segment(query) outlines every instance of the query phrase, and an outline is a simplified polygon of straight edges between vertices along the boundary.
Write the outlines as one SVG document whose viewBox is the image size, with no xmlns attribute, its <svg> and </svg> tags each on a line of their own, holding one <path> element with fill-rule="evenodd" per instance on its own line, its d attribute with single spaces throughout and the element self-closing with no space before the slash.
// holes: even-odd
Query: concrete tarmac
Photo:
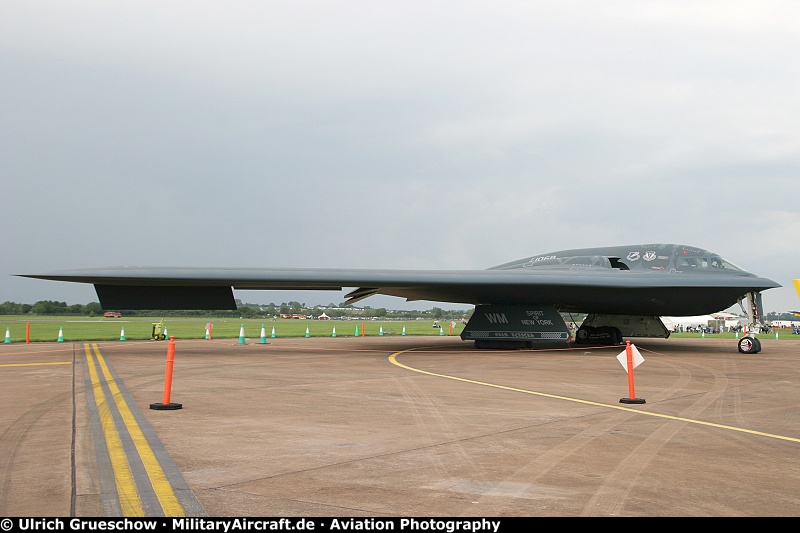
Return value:
<svg viewBox="0 0 800 533">
<path fill-rule="evenodd" d="M 645 361 L 634 372 L 635 395 L 643 404 L 619 403 L 631 395 L 626 373 L 616 357 L 625 347 L 553 347 L 522 351 L 476 350 L 456 337 L 391 337 L 259 339 L 177 340 L 169 402 L 183 405 L 179 410 L 151 410 L 152 403 L 164 403 L 167 341 L 135 342 L 0 344 L 0 516 L 151 516 L 374 517 L 749 516 L 800 516 L 800 341 L 764 339 L 762 353 L 743 356 L 732 339 L 662 339 L 634 341 Z"/>
</svg>

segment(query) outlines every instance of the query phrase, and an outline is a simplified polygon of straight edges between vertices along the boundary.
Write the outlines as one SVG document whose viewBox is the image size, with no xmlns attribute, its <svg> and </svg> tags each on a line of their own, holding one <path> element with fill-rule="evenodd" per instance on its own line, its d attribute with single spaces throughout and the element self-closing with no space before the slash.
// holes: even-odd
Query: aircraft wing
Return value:
<svg viewBox="0 0 800 533">
<path fill-rule="evenodd" d="M 678 316 L 699 315 L 720 311 L 734 304 L 745 294 L 780 286 L 773 281 L 752 275 L 717 277 L 704 272 L 673 274 L 658 271 L 578 268 L 458 270 L 336 269 L 308 268 L 221 268 L 114 267 L 23 275 L 33 278 L 94 284 L 103 309 L 236 309 L 232 289 L 251 290 L 338 290 L 356 288 L 347 295 L 349 304 L 375 294 L 391 295 L 408 299 L 470 304 L 532 304 L 553 305 L 562 311 L 659 316 L 664 315 Z"/>
</svg>

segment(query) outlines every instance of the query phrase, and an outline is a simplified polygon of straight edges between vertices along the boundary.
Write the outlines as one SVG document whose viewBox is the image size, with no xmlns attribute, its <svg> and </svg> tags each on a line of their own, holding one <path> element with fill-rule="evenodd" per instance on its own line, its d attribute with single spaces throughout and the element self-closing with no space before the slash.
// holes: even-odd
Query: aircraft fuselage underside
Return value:
<svg viewBox="0 0 800 533">
<path fill-rule="evenodd" d="M 461 335 L 462 340 L 474 340 L 476 348 L 499 349 L 508 349 L 533 348 L 537 343 L 569 342 L 572 338 L 572 333 L 555 306 L 507 305 L 478 305 Z M 575 342 L 579 344 L 614 345 L 620 344 L 623 338 L 668 338 L 670 333 L 659 317 L 650 316 L 590 314 L 575 334 Z"/>
</svg>

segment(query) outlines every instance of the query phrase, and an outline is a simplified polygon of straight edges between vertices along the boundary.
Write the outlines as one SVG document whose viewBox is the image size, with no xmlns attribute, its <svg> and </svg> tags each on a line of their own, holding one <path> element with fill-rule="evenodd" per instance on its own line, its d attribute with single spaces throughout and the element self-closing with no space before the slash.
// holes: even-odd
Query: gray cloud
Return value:
<svg viewBox="0 0 800 533">
<path fill-rule="evenodd" d="M 0 5 L 0 85 L 3 253 L 0 259 L 0 300 L 91 302 L 92 289 L 14 278 L 12 274 L 60 268 L 122 264 L 160 264 L 438 268 L 484 268 L 530 254 L 575 247 L 646 242 L 682 242 L 714 250 L 743 267 L 787 286 L 764 293 L 767 310 L 781 311 L 799 307 L 790 279 L 799 277 L 800 245 L 794 236 L 800 217 L 795 203 L 800 166 L 797 42 L 800 8 L 793 2 L 393 2 L 73 2 L 47 5 L 11 0 Z M 283 293 L 266 293 L 264 301 L 293 299 Z M 337 299 L 323 292 L 323 303 Z"/>
</svg>

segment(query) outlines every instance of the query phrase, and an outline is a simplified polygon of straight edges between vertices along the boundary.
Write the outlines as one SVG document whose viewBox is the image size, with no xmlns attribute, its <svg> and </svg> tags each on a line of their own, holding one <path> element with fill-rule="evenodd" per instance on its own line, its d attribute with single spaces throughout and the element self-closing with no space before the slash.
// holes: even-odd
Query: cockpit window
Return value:
<svg viewBox="0 0 800 533">
<path fill-rule="evenodd" d="M 734 271 L 742 271 L 742 269 L 718 256 L 703 256 L 701 257 L 679 257 L 677 260 L 677 268 L 680 270 L 703 269 L 718 269 Z"/>
</svg>

